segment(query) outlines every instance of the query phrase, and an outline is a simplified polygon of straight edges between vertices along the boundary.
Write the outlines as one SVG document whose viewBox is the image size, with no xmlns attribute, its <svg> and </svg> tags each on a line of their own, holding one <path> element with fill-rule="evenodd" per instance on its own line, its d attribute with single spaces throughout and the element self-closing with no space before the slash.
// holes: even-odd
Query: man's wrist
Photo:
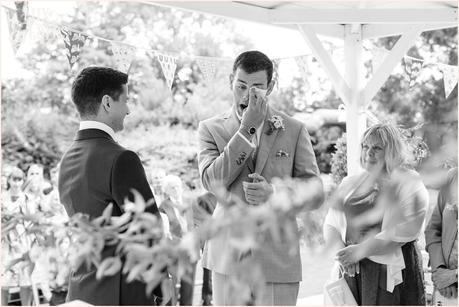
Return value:
<svg viewBox="0 0 459 307">
<path fill-rule="evenodd" d="M 252 140 L 253 136 L 254 136 L 256 131 L 254 127 L 250 127 L 244 124 L 241 124 L 239 129 L 239 133 L 240 133 L 249 140 Z"/>
</svg>

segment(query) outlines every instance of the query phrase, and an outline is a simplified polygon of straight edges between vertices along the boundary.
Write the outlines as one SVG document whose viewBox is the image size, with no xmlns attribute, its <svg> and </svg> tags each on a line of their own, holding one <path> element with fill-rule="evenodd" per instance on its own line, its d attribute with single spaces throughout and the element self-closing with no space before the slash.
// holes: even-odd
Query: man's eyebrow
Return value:
<svg viewBox="0 0 459 307">
<path fill-rule="evenodd" d="M 246 84 L 248 83 L 240 79 L 237 79 L 237 81 L 242 83 Z"/>
</svg>

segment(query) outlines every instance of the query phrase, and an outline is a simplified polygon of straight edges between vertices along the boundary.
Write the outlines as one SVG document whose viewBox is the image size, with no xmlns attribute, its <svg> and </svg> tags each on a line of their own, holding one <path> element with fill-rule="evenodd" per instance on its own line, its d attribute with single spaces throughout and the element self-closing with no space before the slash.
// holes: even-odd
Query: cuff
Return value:
<svg viewBox="0 0 459 307">
<path fill-rule="evenodd" d="M 237 134 L 242 137 L 242 139 L 246 141 L 252 148 L 255 148 L 255 145 L 250 141 L 241 133 L 238 131 L 237 130 Z"/>
</svg>

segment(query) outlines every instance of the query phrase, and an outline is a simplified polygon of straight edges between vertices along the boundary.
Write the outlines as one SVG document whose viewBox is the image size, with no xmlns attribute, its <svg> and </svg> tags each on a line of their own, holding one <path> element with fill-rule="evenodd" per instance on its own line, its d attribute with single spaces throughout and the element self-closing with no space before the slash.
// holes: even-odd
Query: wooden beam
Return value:
<svg viewBox="0 0 459 307">
<path fill-rule="evenodd" d="M 363 30 L 362 35 L 363 39 L 377 38 L 381 37 L 394 36 L 403 34 L 411 29 L 412 25 L 402 24 L 368 24 L 363 26 Z M 456 23 L 439 23 L 437 24 L 427 24 L 423 26 L 423 31 L 431 31 L 440 29 L 457 27 L 459 25 Z"/>
<path fill-rule="evenodd" d="M 414 45 L 415 41 L 419 36 L 422 32 L 423 27 L 422 25 L 414 26 L 401 37 L 397 42 L 378 69 L 372 77 L 368 82 L 366 86 L 362 91 L 361 95 L 365 105 L 368 105 L 376 94 L 380 89 L 386 81 L 395 67 L 410 48 Z"/>
<path fill-rule="evenodd" d="M 346 127 L 347 149 L 347 167 L 348 175 L 354 175 L 361 171 L 360 162 L 360 140 L 366 128 L 366 117 L 364 111 L 364 105 L 360 93 L 363 86 L 364 74 L 362 35 L 362 25 L 345 25 L 344 47 L 345 77 L 348 83 L 350 90 L 350 99 L 346 106 Z"/>
<path fill-rule="evenodd" d="M 321 64 L 323 68 L 327 75 L 331 80 L 335 90 L 342 101 L 346 104 L 348 103 L 350 95 L 348 85 L 339 72 L 328 53 L 324 48 L 313 29 L 308 25 L 298 25 L 298 29 L 312 51 L 314 55 Z"/>
<path fill-rule="evenodd" d="M 343 9 L 322 9 L 306 8 L 304 9 L 283 9 L 269 11 L 270 21 L 277 24 L 315 24 L 349 24 L 353 23 L 364 24 L 410 24 L 457 23 L 458 19 L 457 12 L 457 8 L 427 9 L 359 9 L 355 8 Z"/>
<path fill-rule="evenodd" d="M 297 28 L 296 24 L 290 24 L 284 23 L 280 24 L 272 21 L 270 12 L 275 11 L 260 7 L 234 2 L 173 2 L 175 1 L 160 2 L 142 1 L 142 3 L 177 9 L 211 15 L 226 18 L 232 18 L 245 21 L 266 24 L 278 27 L 290 29 L 297 32 Z M 312 26 L 315 32 L 320 35 L 338 38 L 342 38 L 344 34 L 344 26 L 337 24 L 317 24 Z"/>
<path fill-rule="evenodd" d="M 187 11 L 204 13 L 227 18 L 232 18 L 264 23 L 270 23 L 270 18 L 269 9 L 264 8 L 231 1 L 214 2 L 210 1 L 209 2 L 201 1 L 163 1 L 165 2 L 147 1 L 147 3 L 171 8 L 187 10 Z"/>
</svg>

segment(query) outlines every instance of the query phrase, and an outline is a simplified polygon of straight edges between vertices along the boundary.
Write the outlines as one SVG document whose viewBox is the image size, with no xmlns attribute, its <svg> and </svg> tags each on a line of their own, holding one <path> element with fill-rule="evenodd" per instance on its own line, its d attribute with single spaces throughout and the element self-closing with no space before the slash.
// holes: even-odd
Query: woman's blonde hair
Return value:
<svg viewBox="0 0 459 307">
<path fill-rule="evenodd" d="M 398 128 L 388 123 L 378 123 L 368 128 L 364 133 L 361 142 L 361 147 L 365 143 L 370 139 L 375 138 L 381 141 L 384 149 L 384 153 L 385 167 L 388 174 L 398 167 L 403 165 L 407 163 L 408 157 L 408 151 L 404 141 L 404 137 Z M 360 159 L 360 163 L 363 168 L 363 156 L 361 153 Z"/>
</svg>

